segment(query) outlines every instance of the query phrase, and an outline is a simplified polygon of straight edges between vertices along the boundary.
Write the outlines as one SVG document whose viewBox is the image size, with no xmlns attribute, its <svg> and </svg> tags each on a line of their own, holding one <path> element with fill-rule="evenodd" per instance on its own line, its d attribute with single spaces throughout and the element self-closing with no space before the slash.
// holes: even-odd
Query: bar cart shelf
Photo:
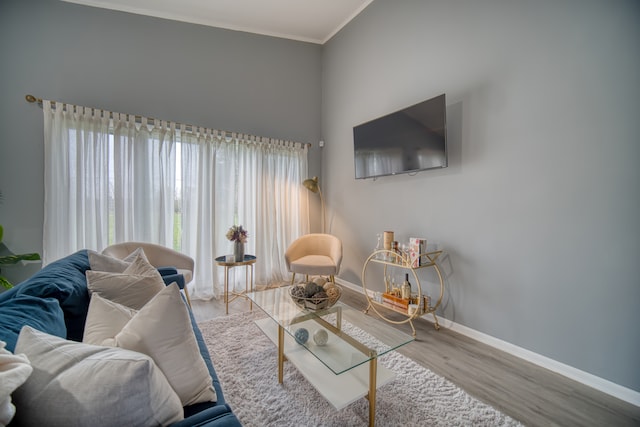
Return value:
<svg viewBox="0 0 640 427">
<path fill-rule="evenodd" d="M 442 302 L 444 291 L 444 281 L 439 267 L 436 262 L 443 251 L 441 250 L 429 252 L 421 254 L 419 259 L 424 260 L 422 264 L 417 266 L 413 266 L 408 256 L 389 250 L 383 249 L 374 251 L 367 259 L 363 267 L 362 274 L 362 284 L 365 296 L 367 299 L 368 305 L 364 312 L 367 313 L 371 309 L 381 318 L 389 323 L 398 324 L 403 324 L 408 322 L 412 328 L 413 336 L 416 337 L 416 331 L 413 324 L 413 320 L 426 314 L 432 314 L 434 319 L 434 326 L 436 330 L 441 329 L 436 315 L 436 311 Z M 411 313 L 402 307 L 387 304 L 381 301 L 376 301 L 367 289 L 367 268 L 373 264 L 381 264 L 384 268 L 383 273 L 386 281 L 388 267 L 404 269 L 413 276 L 416 289 L 412 291 L 417 295 L 417 302 L 424 301 L 423 297 L 422 288 L 417 272 L 422 269 L 431 267 L 435 269 L 439 280 L 440 288 L 440 292 L 437 301 L 432 305 L 430 299 L 428 304 L 418 304 L 418 309 Z M 406 319 L 398 320 L 390 319 L 381 308 L 405 315 Z"/>
</svg>

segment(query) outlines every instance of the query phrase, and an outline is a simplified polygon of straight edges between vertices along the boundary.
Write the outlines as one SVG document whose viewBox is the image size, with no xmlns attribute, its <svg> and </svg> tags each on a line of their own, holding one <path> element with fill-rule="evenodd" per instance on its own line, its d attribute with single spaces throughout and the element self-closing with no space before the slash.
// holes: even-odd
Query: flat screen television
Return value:
<svg viewBox="0 0 640 427">
<path fill-rule="evenodd" d="M 355 172 L 355 179 L 375 178 L 383 176 L 417 172 L 431 169 L 447 167 L 448 160 L 447 153 L 445 93 L 438 96 L 398 111 L 353 127 Z"/>
</svg>

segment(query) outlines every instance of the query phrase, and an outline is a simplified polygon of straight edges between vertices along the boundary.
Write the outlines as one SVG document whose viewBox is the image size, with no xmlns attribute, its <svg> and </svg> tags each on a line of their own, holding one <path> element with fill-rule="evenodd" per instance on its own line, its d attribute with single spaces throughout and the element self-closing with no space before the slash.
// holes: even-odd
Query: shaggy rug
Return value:
<svg viewBox="0 0 640 427">
<path fill-rule="evenodd" d="M 368 426 L 368 401 L 363 398 L 338 411 L 331 406 L 290 363 L 285 362 L 284 384 L 277 384 L 277 351 L 274 345 L 255 324 L 255 320 L 266 317 L 259 309 L 255 311 L 216 318 L 198 324 L 201 330 L 223 388 L 225 398 L 243 425 L 247 427 L 280 426 Z M 378 388 L 376 403 L 376 426 L 517 426 L 521 424 L 486 404 L 472 397 L 452 383 L 396 352 L 391 352 L 379 358 L 379 362 L 396 373 L 396 379 Z"/>
</svg>

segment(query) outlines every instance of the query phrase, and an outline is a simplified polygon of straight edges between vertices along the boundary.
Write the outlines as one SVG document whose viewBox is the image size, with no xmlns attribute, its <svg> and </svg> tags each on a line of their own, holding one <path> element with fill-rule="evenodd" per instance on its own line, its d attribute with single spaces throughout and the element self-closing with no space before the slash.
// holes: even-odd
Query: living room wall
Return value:
<svg viewBox="0 0 640 427">
<path fill-rule="evenodd" d="M 446 274 L 446 292 L 441 315 L 458 324 L 636 391 L 640 391 L 639 277 L 640 239 L 640 146 L 637 135 L 640 92 L 640 4 L 635 1 L 562 0 L 558 1 L 447 0 L 419 1 L 376 0 L 324 47 L 322 84 L 323 186 L 331 232 L 341 237 L 345 252 L 340 279 L 359 285 L 363 263 L 376 244 L 376 233 L 392 229 L 401 242 L 413 236 L 440 243 L 447 253 L 441 264 Z M 443 93 L 447 95 L 449 168 L 369 180 L 354 180 L 352 126 Z M 427 271 L 419 275 L 428 282 L 434 281 Z"/>
<path fill-rule="evenodd" d="M 635 326 L 640 323 L 639 255 L 640 169 L 635 165 L 640 156 L 636 133 L 640 87 L 640 9 L 636 1 L 575 0 L 524 2 L 494 0 L 410 1 L 376 0 L 324 47 L 315 45 L 81 6 L 54 0 L 2 0 L 0 4 L 0 186 L 5 199 L 0 206 L 0 224 L 5 225 L 5 241 L 16 253 L 42 250 L 43 195 L 42 111 L 24 100 L 25 95 L 229 130 L 312 143 L 309 176 L 320 175 L 328 210 L 329 230 L 342 239 L 345 252 L 340 279 L 359 285 L 362 266 L 380 231 L 393 229 L 400 240 L 416 235 L 440 243 L 445 250 L 446 293 L 442 313 L 447 319 L 640 392 L 640 339 Z M 449 168 L 361 182 L 354 180 L 352 126 L 445 92 L 448 106 Z M 321 138 L 327 143 L 322 153 L 316 144 Z"/>
<path fill-rule="evenodd" d="M 55 0 L 3 0 L 0 5 L 0 190 L 5 197 L 0 209 L 0 222 L 5 228 L 5 243 L 15 252 L 33 252 L 42 250 L 43 200 L 43 121 L 41 108 L 24 100 L 27 93 L 41 98 L 242 133 L 312 143 L 309 158 L 309 171 L 311 176 L 320 174 L 320 120 L 321 46 L 313 44 L 220 29 L 78 5 Z M 29 275 L 29 269 L 14 274 Z"/>
</svg>

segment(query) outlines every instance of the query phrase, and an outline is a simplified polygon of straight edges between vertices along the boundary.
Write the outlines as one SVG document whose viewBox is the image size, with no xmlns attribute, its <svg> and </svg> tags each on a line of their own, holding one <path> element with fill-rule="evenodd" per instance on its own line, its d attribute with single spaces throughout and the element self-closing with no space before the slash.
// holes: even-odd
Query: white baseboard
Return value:
<svg viewBox="0 0 640 427">
<path fill-rule="evenodd" d="M 628 388 L 565 364 L 502 340 L 457 323 L 442 317 L 438 317 L 440 326 L 451 330 L 537 365 L 576 381 L 619 399 L 634 405 L 640 407 L 640 392 Z M 336 277 L 336 282 L 343 286 L 363 294 L 363 287 Z M 425 321 L 429 321 L 426 317 Z"/>
</svg>

